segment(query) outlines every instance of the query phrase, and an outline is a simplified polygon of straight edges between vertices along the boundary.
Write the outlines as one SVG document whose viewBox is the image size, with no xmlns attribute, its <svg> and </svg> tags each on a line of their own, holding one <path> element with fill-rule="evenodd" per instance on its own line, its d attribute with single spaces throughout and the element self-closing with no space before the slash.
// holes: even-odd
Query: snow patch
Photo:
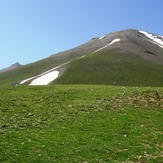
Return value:
<svg viewBox="0 0 163 163">
<path fill-rule="evenodd" d="M 24 80 L 19 83 L 22 84 L 23 84 L 33 79 L 35 79 L 28 85 L 46 85 L 48 84 L 57 78 L 59 74 L 59 71 L 53 71 L 61 67 L 62 66 L 63 66 L 73 61 L 69 61 L 67 62 L 66 62 L 62 64 L 47 71 L 38 75 L 32 77 Z M 76 58 L 77 59 L 84 58 L 85 56 L 86 55 Z"/>
<path fill-rule="evenodd" d="M 28 85 L 32 85 L 30 86 L 34 85 L 47 85 L 48 84 L 57 78 L 59 74 L 59 71 L 54 71 L 50 72 L 35 79 Z"/>
<path fill-rule="evenodd" d="M 120 41 L 119 37 L 118 39 L 114 39 L 109 45 L 114 44 L 112 43 L 119 42 Z"/>
<path fill-rule="evenodd" d="M 65 65 L 71 62 L 72 61 L 69 61 L 65 63 L 51 69 L 43 73 L 30 78 L 24 80 L 19 83 L 22 84 L 23 84 L 33 79 L 37 78 L 46 74 L 55 70 L 60 67 Z"/>
<path fill-rule="evenodd" d="M 107 47 L 115 43 L 120 41 L 120 39 L 118 37 L 116 40 L 115 38 L 112 42 L 105 46 L 101 48 L 96 50 L 97 51 L 92 52 L 94 53 L 98 52 Z"/>
<path fill-rule="evenodd" d="M 24 80 L 19 83 L 22 84 L 23 84 L 37 77 L 38 76 L 35 76 Z"/>
<path fill-rule="evenodd" d="M 100 40 L 104 39 L 106 36 L 104 36 L 106 35 L 102 36 L 98 39 Z"/>
<path fill-rule="evenodd" d="M 139 30 L 139 32 L 143 34 L 147 37 L 153 41 L 155 41 L 153 43 L 161 47 L 162 49 L 163 47 L 163 36 L 157 35 L 152 34 L 144 31 Z"/>
</svg>

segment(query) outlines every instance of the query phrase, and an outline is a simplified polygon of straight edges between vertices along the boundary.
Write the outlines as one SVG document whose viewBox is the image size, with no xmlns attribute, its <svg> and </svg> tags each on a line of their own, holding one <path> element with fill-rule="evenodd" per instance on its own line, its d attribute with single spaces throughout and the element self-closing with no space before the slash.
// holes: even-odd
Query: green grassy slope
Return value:
<svg viewBox="0 0 163 163">
<path fill-rule="evenodd" d="M 68 61 L 70 61 L 78 57 L 79 56 L 75 56 L 72 54 L 65 55 L 67 56 L 60 54 L 62 55 L 58 55 L 41 60 L 27 65 L 22 66 L 18 68 L 4 73 L 0 73 L 0 85 L 4 86 L 14 85 L 18 82 L 20 82 L 20 81 L 42 73 L 48 70 L 64 63 Z"/>
<path fill-rule="evenodd" d="M 140 58 L 139 56 L 113 51 L 102 52 L 96 53 L 86 55 L 86 57 L 73 61 L 69 66 L 69 67 L 65 73 L 52 84 L 103 84 L 112 85 L 115 81 L 118 85 L 125 86 L 163 86 L 163 65 L 156 64 L 144 59 Z M 25 79 L 36 75 L 46 71 L 68 61 L 72 60 L 74 56 L 73 57 L 69 56 L 65 57 L 58 57 L 58 56 L 53 58 L 49 58 L 33 63 L 5 73 L 0 74 L 0 85 L 9 85 L 13 84 L 14 85 L 18 82 Z"/>
<path fill-rule="evenodd" d="M 46 58 L 30 64 L 22 66 L 18 68 L 4 73 L 0 73 L 0 85 L 4 86 L 5 85 L 15 85 L 18 81 L 18 83 L 22 80 L 26 79 L 44 72 L 48 70 L 64 63 L 75 59 L 80 57 L 95 50 L 96 48 L 97 47 L 92 47 L 92 42 L 96 43 L 96 40 L 90 41 L 84 44 L 66 51 L 62 52 L 59 53 Z"/>
<path fill-rule="evenodd" d="M 118 87 L 105 86 L 64 85 L 60 86 L 34 87 L 12 87 L 0 88 L 0 162 L 10 163 L 11 162 L 62 162 L 163 162 L 162 149 L 163 151 L 163 125 L 162 121 L 163 117 L 163 88 L 156 88 Z"/>
<path fill-rule="evenodd" d="M 101 52 L 88 55 L 86 57 L 79 60 L 74 61 L 68 69 L 64 74 L 64 75 L 59 78 L 54 83 L 65 84 L 107 84 L 112 85 L 114 81 L 118 84 L 116 85 L 127 86 L 163 86 L 163 65 L 156 64 L 149 61 L 141 58 L 138 56 L 130 54 L 126 54 L 119 52 L 119 53 L 115 51 L 114 52 L 110 51 L 106 52 Z"/>
</svg>

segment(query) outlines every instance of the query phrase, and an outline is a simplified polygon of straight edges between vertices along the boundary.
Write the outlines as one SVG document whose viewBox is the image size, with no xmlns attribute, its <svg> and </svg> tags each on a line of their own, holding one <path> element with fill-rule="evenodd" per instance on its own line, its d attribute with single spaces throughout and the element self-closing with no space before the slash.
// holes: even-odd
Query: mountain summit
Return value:
<svg viewBox="0 0 163 163">
<path fill-rule="evenodd" d="M 142 30 L 136 30 L 130 29 L 107 34 L 99 37 L 95 37 L 86 43 L 75 48 L 56 54 L 39 61 L 18 68 L 14 70 L 10 71 L 10 73 L 6 72 L 0 74 L 0 84 L 8 84 L 15 83 L 19 84 L 36 85 L 59 84 L 108 84 L 110 85 L 116 82 L 117 85 L 130 86 L 163 86 L 163 78 L 161 74 L 163 74 L 163 36 L 155 34 L 150 33 Z M 12 80 L 11 77 L 11 72 L 12 74 Z"/>
<path fill-rule="evenodd" d="M 16 68 L 22 65 L 18 62 L 17 62 L 8 67 L 1 70 L 0 71 L 0 72 L 4 72 L 15 69 Z"/>
</svg>

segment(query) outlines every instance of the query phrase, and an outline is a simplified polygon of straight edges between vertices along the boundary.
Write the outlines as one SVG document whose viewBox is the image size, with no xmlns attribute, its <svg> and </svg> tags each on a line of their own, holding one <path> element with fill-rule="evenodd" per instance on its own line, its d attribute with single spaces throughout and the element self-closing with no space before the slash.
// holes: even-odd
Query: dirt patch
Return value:
<svg viewBox="0 0 163 163">
<path fill-rule="evenodd" d="M 163 109 L 163 97 L 161 93 L 157 91 L 148 91 L 144 92 L 141 93 L 137 94 L 136 94 L 129 96 L 119 96 L 113 99 L 112 102 L 114 107 L 130 106 L 137 107 L 144 107 L 142 108 L 155 107 L 159 108 L 162 107 Z"/>
</svg>

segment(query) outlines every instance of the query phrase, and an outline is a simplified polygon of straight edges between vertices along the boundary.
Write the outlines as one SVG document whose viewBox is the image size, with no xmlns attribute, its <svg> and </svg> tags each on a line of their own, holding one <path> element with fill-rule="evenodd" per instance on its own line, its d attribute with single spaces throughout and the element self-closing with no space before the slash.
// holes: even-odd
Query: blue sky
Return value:
<svg viewBox="0 0 163 163">
<path fill-rule="evenodd" d="M 136 29 L 140 29 L 154 33 L 157 33 L 163 36 L 163 18 L 162 14 L 163 8 L 163 0 L 0 0 L 0 69 L 7 67 L 18 61 L 22 64 L 30 63 L 47 57 L 58 52 L 64 51 L 79 45 L 88 41 L 93 37 L 101 36 L 107 33 L 130 28 Z"/>
</svg>

